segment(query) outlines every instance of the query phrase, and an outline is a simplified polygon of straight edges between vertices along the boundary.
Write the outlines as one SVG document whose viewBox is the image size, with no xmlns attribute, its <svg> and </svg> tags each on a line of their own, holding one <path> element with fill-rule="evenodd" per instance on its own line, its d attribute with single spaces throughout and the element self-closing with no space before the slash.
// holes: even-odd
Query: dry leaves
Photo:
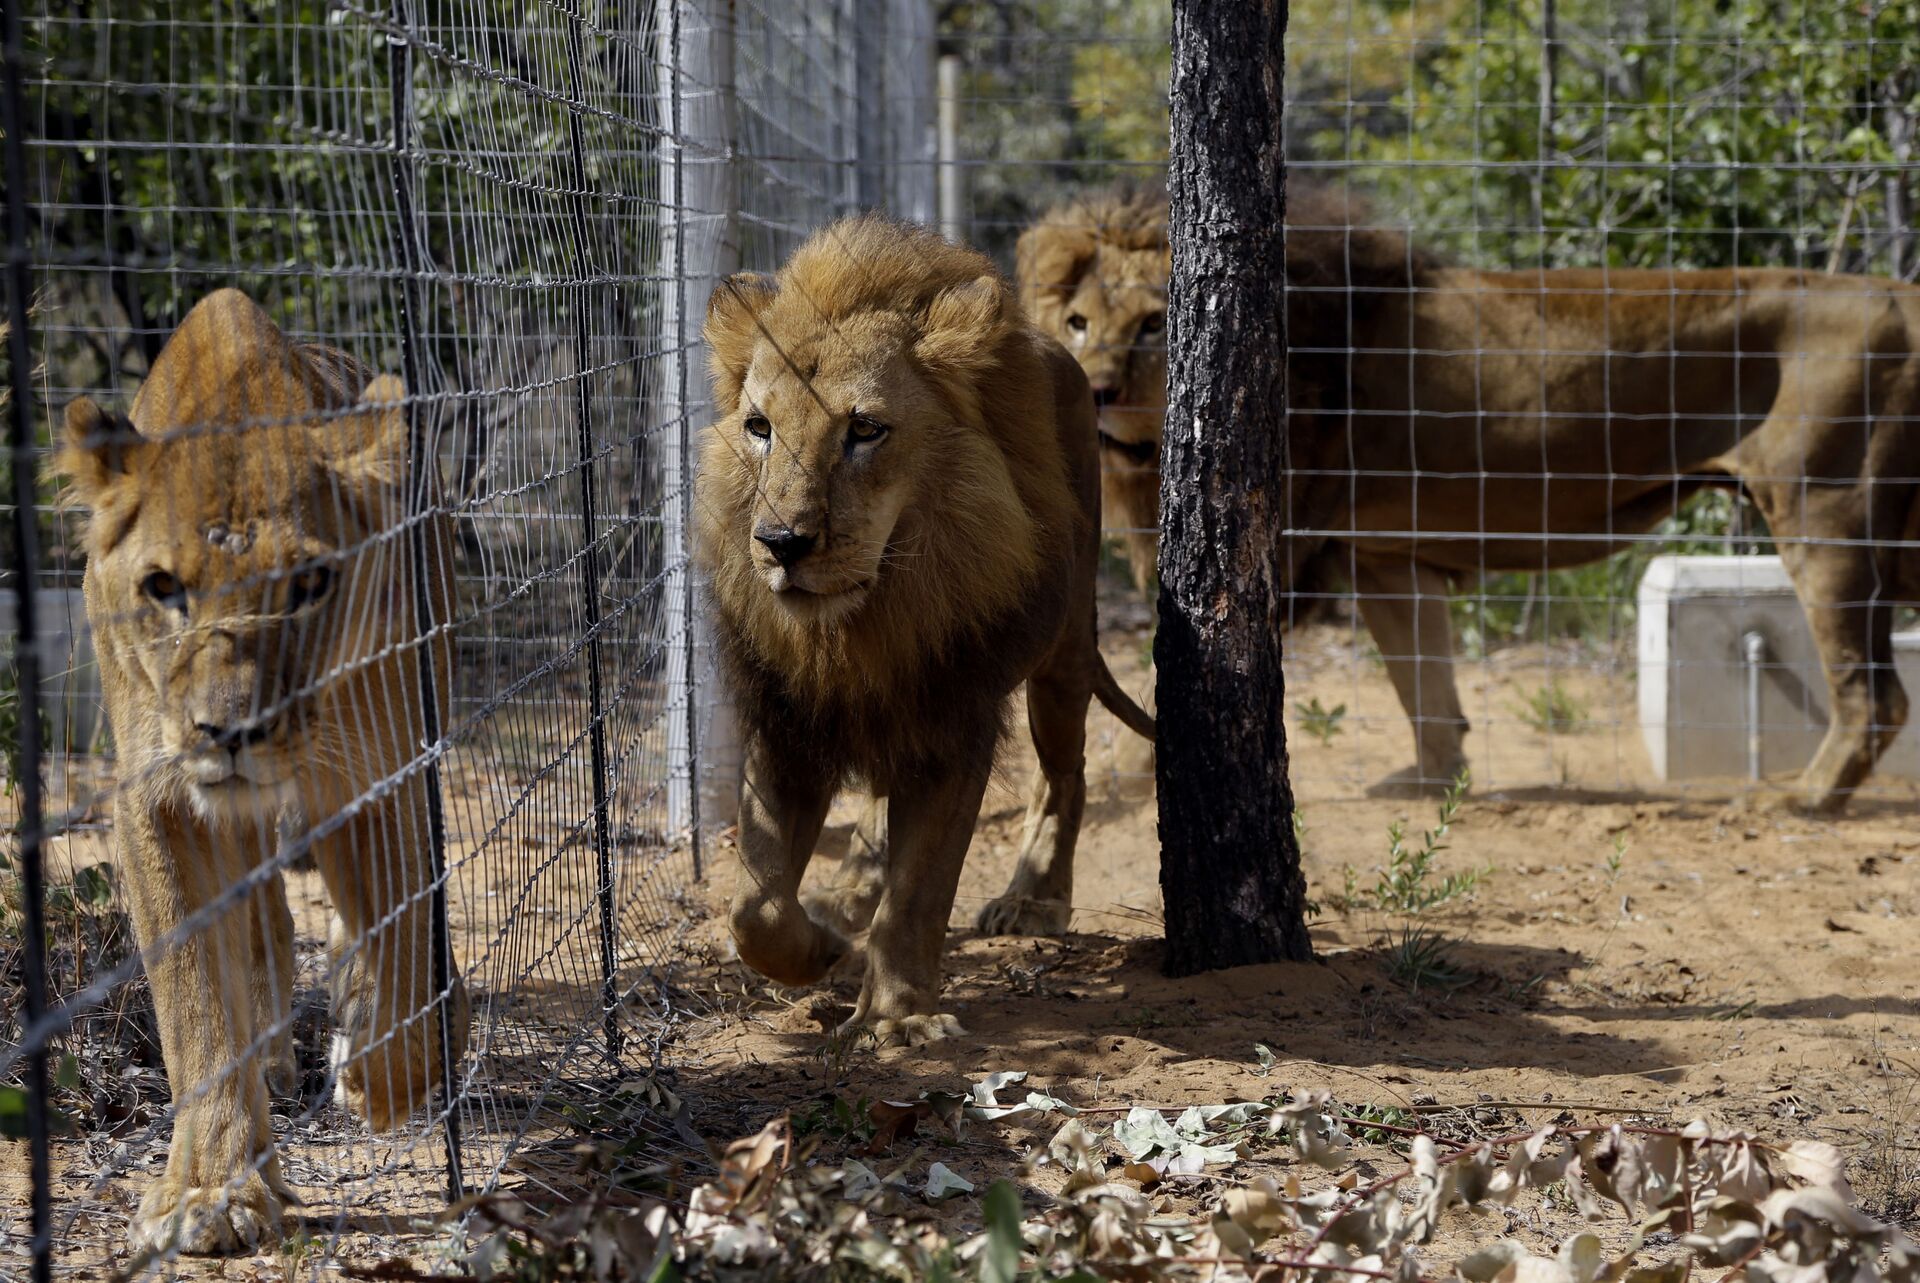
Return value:
<svg viewBox="0 0 1920 1283">
<path fill-rule="evenodd" d="M 580 1205 L 537 1225 L 511 1200 L 482 1199 L 467 1206 L 489 1233 L 471 1262 L 478 1278 L 628 1283 L 759 1278 L 1013 1283 L 1018 1279 L 1233 1283 L 1323 1277 L 1415 1283 L 1443 1272 L 1470 1283 L 1683 1283 L 1694 1265 L 1744 1273 L 1744 1283 L 1920 1283 L 1920 1252 L 1906 1235 L 1865 1215 L 1853 1203 L 1837 1150 L 1813 1141 L 1771 1146 L 1742 1133 L 1712 1133 L 1702 1122 L 1677 1130 L 1622 1125 L 1544 1129 L 1443 1152 L 1427 1134 L 1413 1136 L 1407 1166 L 1364 1187 L 1347 1178 L 1309 1193 L 1295 1172 L 1229 1190 L 1209 1218 L 1161 1215 L 1143 1191 L 1173 1173 L 1228 1163 L 1254 1149 L 1284 1146 L 1305 1161 L 1331 1167 L 1345 1161 L 1347 1113 L 1324 1092 L 1170 1112 L 1140 1107 L 1104 1130 L 1063 1102 L 1035 1091 L 1015 1105 L 1000 1100 L 1024 1075 L 1001 1074 L 942 1102 L 891 1102 L 875 1122 L 901 1136 L 916 1121 L 964 1105 L 975 1120 L 1064 1116 L 1060 1127 L 1028 1164 L 1052 1164 L 1066 1175 L 1061 1192 L 1027 1215 L 1013 1183 L 996 1180 L 980 1201 L 984 1229 L 955 1239 L 928 1218 L 927 1204 L 972 1195 L 973 1184 L 938 1162 L 920 1179 L 883 1178 L 855 1158 L 836 1166 L 797 1158 L 785 1118 L 727 1149 L 715 1179 L 695 1190 L 685 1210 Z M 1583 1230 L 1547 1257 L 1500 1237 L 1439 1270 L 1420 1256 L 1449 1210 L 1460 1205 L 1511 1205 L 1522 1191 L 1558 1188 L 1591 1221 L 1625 1214 L 1635 1228 L 1624 1250 L 1610 1258 L 1600 1237 Z M 1667 1256 L 1652 1260 L 1646 1243 L 1658 1231 Z"/>
</svg>

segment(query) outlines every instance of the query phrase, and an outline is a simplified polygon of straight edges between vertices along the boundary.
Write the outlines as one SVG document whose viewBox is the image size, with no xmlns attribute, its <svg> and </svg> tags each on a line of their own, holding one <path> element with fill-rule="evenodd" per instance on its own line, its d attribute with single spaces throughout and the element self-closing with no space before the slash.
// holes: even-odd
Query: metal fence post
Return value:
<svg viewBox="0 0 1920 1283">
<path fill-rule="evenodd" d="M 855 205 L 862 210 L 886 210 L 889 206 L 885 169 L 893 158 L 887 145 L 889 114 L 899 108 L 886 88 L 893 77 L 886 60 L 886 36 L 889 25 L 886 0 L 849 0 L 853 21 L 851 36 L 854 67 L 853 88 L 855 156 Z"/>
<path fill-rule="evenodd" d="M 389 36 L 396 234 L 403 266 L 401 305 L 402 364 L 409 421 L 409 542 L 415 586 L 416 625 L 428 639 L 436 624 L 429 578 L 428 530 L 423 514 L 436 500 L 431 482 L 436 460 L 418 404 L 421 387 L 419 283 L 423 269 L 414 216 L 414 177 L 408 140 L 411 115 L 411 19 L 407 0 L 394 0 L 391 15 L 398 36 Z M 438 757 L 443 748 L 434 665 L 434 645 L 429 641 L 419 647 L 418 672 L 425 736 L 430 754 L 425 771 L 432 881 L 432 961 L 442 1059 L 441 1070 L 449 1201 L 458 1201 L 464 1193 L 458 1102 L 454 1088 L 453 1039 L 449 994 L 452 979 L 451 948 L 446 896 L 445 825 Z"/>
<path fill-rule="evenodd" d="M 575 238 L 575 270 L 579 280 L 574 289 L 575 355 L 575 408 L 583 533 L 582 598 L 586 626 L 594 839 L 597 864 L 604 1037 L 609 1057 L 618 1065 L 623 1042 L 617 1014 L 615 888 L 609 828 L 608 776 L 600 640 L 600 576 L 597 537 L 592 401 L 589 390 L 592 356 L 587 317 L 594 273 L 589 251 L 591 220 L 582 113 L 585 104 L 582 18 L 575 12 L 569 22 L 568 67 L 572 103 L 568 105 L 573 192 L 570 199 Z"/>
<path fill-rule="evenodd" d="M 695 878 L 702 876 L 703 830 L 731 824 L 737 812 L 740 747 L 732 711 L 712 672 L 710 638 L 690 559 L 694 470 L 694 417 L 706 408 L 704 350 L 700 337 L 705 295 L 690 292 L 692 280 L 709 284 L 739 269 L 738 191 L 735 171 L 734 0 L 658 0 L 658 30 L 667 42 L 662 111 L 670 135 L 661 149 L 662 232 L 661 260 L 665 398 L 658 417 L 662 433 L 663 526 L 668 582 L 667 685 L 685 697 L 685 717 L 669 721 L 668 813 L 672 828 L 691 830 Z"/>
<path fill-rule="evenodd" d="M 23 38 L 19 8 L 9 0 L 0 6 L 0 56 L 4 61 L 4 85 L 0 87 L 0 127 L 4 127 L 4 170 L 7 192 L 7 295 L 11 397 L 8 434 L 13 507 L 11 525 L 17 636 L 14 651 L 19 733 L 19 819 L 15 830 L 25 915 L 25 1025 L 31 1044 L 27 1050 L 28 1133 L 31 1192 L 31 1277 L 35 1283 L 47 1283 L 51 1276 L 51 1195 L 48 1057 L 45 1031 L 36 1032 L 47 1010 L 40 723 L 41 670 L 36 602 L 39 559 L 36 498 L 37 454 L 35 447 L 28 303 L 30 295 L 23 90 L 24 62 Z"/>
<path fill-rule="evenodd" d="M 962 62 L 958 53 L 942 52 L 937 59 L 937 152 L 939 217 L 941 232 L 948 240 L 964 244 L 967 232 L 965 208 L 965 177 L 959 153 L 959 139 L 962 84 Z"/>
</svg>

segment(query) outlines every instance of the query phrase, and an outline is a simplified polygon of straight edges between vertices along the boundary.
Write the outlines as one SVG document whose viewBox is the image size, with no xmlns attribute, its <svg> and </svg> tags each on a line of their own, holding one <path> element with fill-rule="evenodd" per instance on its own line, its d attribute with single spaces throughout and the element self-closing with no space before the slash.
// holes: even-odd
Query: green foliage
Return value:
<svg viewBox="0 0 1920 1283">
<path fill-rule="evenodd" d="M 1352 112 L 1313 121 L 1312 152 L 1351 158 L 1392 209 L 1411 215 L 1431 244 L 1482 263 L 1551 266 L 1586 264 L 1695 267 L 1783 264 L 1888 272 L 1911 260 L 1905 228 L 1889 229 L 1889 215 L 1899 212 L 1915 142 L 1906 125 L 1920 95 L 1920 71 L 1911 54 L 1920 0 L 1893 0 L 1871 6 L 1807 5 L 1788 0 L 1680 0 L 1664 5 L 1608 0 L 1556 0 L 1552 108 L 1541 107 L 1543 0 L 1482 0 L 1439 5 L 1417 43 L 1409 40 L 1389 93 L 1363 99 Z M 1349 35 L 1363 43 L 1394 40 L 1395 3 L 1372 0 L 1353 6 Z M 1395 73 L 1379 67 L 1385 88 Z"/>
<path fill-rule="evenodd" d="M 792 1132 L 797 1137 L 815 1136 L 841 1143 L 866 1143 L 873 1138 L 875 1128 L 869 1117 L 870 1102 L 864 1097 L 851 1100 L 837 1094 L 824 1096 L 793 1112 L 791 1119 Z"/>
<path fill-rule="evenodd" d="M 1018 1189 L 1008 1181 L 1000 1180 L 992 1183 L 985 1196 L 983 1209 L 988 1241 L 980 1263 L 980 1283 L 1017 1283 L 1023 1244 L 1021 1207 Z"/>
<path fill-rule="evenodd" d="M 1471 778 L 1464 771 L 1448 788 L 1439 806 L 1436 826 L 1423 832 L 1417 848 L 1406 843 L 1404 822 L 1396 819 L 1388 827 L 1388 859 L 1373 888 L 1361 889 L 1357 871 L 1346 865 L 1344 891 L 1331 899 L 1336 908 L 1349 912 L 1364 909 L 1414 915 L 1467 895 L 1493 872 L 1491 865 L 1436 877 L 1435 860 L 1449 848 L 1447 838 Z"/>
<path fill-rule="evenodd" d="M 1328 745 L 1340 733 L 1347 710 L 1343 702 L 1330 709 L 1323 707 L 1317 695 L 1307 702 L 1295 702 L 1294 709 L 1303 730 L 1324 745 Z"/>
<path fill-rule="evenodd" d="M 1433 929 L 1423 926 L 1408 925 L 1401 928 L 1397 937 L 1389 937 L 1382 941 L 1382 960 L 1389 976 L 1394 982 L 1411 991 L 1460 988 L 1475 978 L 1457 963 L 1455 956 L 1456 943 Z"/>
<path fill-rule="evenodd" d="M 1524 704 L 1515 710 L 1518 717 L 1535 731 L 1548 734 L 1566 734 L 1587 728 L 1590 712 L 1586 703 L 1570 692 L 1556 680 L 1542 685 L 1527 696 Z"/>
<path fill-rule="evenodd" d="M 961 0 L 942 8 L 942 41 L 962 58 L 965 71 L 961 146 L 964 157 L 990 161 L 967 170 L 971 240 L 1008 263 L 1020 230 L 1046 208 L 1076 192 L 1127 176 L 1156 177 L 1168 149 L 1168 89 L 1171 61 L 1171 7 L 1156 0 Z"/>
</svg>

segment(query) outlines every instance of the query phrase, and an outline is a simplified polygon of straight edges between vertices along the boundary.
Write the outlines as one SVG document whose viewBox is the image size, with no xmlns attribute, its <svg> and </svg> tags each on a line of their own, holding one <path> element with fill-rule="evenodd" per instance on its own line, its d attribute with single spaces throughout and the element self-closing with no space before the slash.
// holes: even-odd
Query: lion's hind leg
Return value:
<svg viewBox="0 0 1920 1283">
<path fill-rule="evenodd" d="M 283 876 L 274 876 L 254 892 L 249 930 L 252 962 L 249 977 L 256 1033 L 268 1039 L 264 1056 L 266 1079 L 271 1092 L 285 1099 L 297 1091 L 298 1080 L 292 1032 L 292 1004 L 295 968 L 292 919 Z"/>
<path fill-rule="evenodd" d="M 330 998 L 335 1031 L 330 1059 L 339 1100 L 378 1130 L 391 1130 L 428 1105 L 443 1073 L 441 1015 L 444 1003 L 455 1061 L 465 1053 L 470 1013 L 456 964 L 445 994 L 435 986 L 431 864 L 424 810 L 424 783 L 413 782 L 315 845 L 316 853 L 334 911 L 329 930 Z"/>
<path fill-rule="evenodd" d="M 1403 708 L 1412 724 L 1416 749 L 1416 763 L 1376 784 L 1370 791 L 1378 793 L 1432 795 L 1443 793 L 1468 768 L 1463 743 L 1468 724 L 1461 706 L 1455 679 L 1447 583 L 1444 574 L 1403 554 L 1380 557 L 1357 556 L 1354 561 L 1355 587 L 1363 620 L 1381 654 Z"/>
<path fill-rule="evenodd" d="M 869 928 L 884 888 L 888 845 L 887 798 L 871 793 L 850 837 L 848 849 L 832 885 L 803 894 L 802 901 L 809 917 L 849 938 Z"/>
<path fill-rule="evenodd" d="M 1072 913 L 1074 855 L 1085 805 L 1084 753 L 1086 721 L 1092 686 L 1078 670 L 1036 673 L 1027 685 L 1027 705 L 1030 730 L 1039 760 L 1029 801 L 1020 856 L 1007 890 L 983 907 L 976 920 L 977 929 L 988 935 L 1058 935 L 1066 933 Z"/>
<path fill-rule="evenodd" d="M 1891 573 L 1877 575 L 1866 551 L 1851 540 L 1792 543 L 1792 524 L 1772 526 L 1820 655 L 1828 689 L 1829 725 L 1812 761 L 1802 771 L 1793 796 L 1779 800 L 1801 809 L 1827 813 L 1841 809 L 1872 772 L 1875 763 L 1905 725 L 1910 702 L 1894 666 L 1891 637 L 1893 605 L 1876 585 L 1892 581 Z"/>
</svg>

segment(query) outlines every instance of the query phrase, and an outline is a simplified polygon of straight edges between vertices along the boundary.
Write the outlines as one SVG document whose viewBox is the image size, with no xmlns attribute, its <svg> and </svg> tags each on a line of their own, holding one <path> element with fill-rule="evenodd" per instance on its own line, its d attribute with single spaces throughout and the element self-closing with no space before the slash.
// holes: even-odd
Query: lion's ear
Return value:
<svg viewBox="0 0 1920 1283">
<path fill-rule="evenodd" d="M 313 428 L 334 468 L 346 478 L 397 488 L 407 475 L 410 441 L 410 420 L 405 408 L 406 389 L 401 379 L 391 375 L 379 375 L 366 386 L 353 410 L 344 416 L 316 423 Z"/>
<path fill-rule="evenodd" d="M 710 348 L 710 370 L 720 408 L 729 413 L 734 409 L 760 333 L 759 317 L 777 296 L 779 285 L 773 276 L 743 271 L 723 279 L 710 295 L 703 335 Z"/>
<path fill-rule="evenodd" d="M 148 444 L 125 415 L 109 412 L 84 395 L 67 405 L 64 416 L 65 437 L 55 461 L 56 468 L 71 479 L 77 497 L 90 505 L 104 489 L 136 468 Z"/>
<path fill-rule="evenodd" d="M 1095 239 L 1088 230 L 1063 227 L 1053 222 L 1030 226 L 1019 238 L 1016 245 L 1016 277 L 1022 298 L 1030 304 L 1042 297 L 1050 296 L 1062 302 L 1069 298 L 1092 263 L 1097 247 Z"/>
<path fill-rule="evenodd" d="M 922 319 L 921 336 L 915 345 L 915 355 L 930 368 L 954 371 L 978 371 L 991 363 L 1016 314 L 1007 286 L 999 276 L 987 273 L 966 284 L 941 291 L 928 305 Z"/>
</svg>

